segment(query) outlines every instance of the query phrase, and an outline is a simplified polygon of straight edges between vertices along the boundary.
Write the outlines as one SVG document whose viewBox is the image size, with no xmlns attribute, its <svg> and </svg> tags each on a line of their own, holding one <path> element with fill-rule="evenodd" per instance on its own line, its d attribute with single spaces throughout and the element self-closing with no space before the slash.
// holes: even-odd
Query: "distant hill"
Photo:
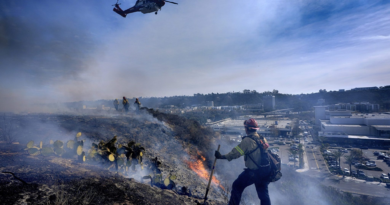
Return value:
<svg viewBox="0 0 390 205">
<path fill-rule="evenodd" d="M 379 106 L 384 109 L 384 105 L 390 103 L 390 86 L 379 87 L 379 88 L 347 90 L 345 91 L 331 91 L 321 90 L 317 93 L 302 94 L 296 95 L 279 93 L 277 90 L 270 92 L 259 93 L 255 91 L 221 93 L 201 94 L 195 94 L 192 96 L 180 96 L 139 98 L 143 106 L 151 108 L 159 108 L 172 105 L 176 107 L 181 108 L 192 106 L 205 106 L 207 101 L 213 101 L 215 106 L 251 105 L 263 103 L 263 97 L 267 95 L 275 95 L 276 109 L 294 108 L 297 111 L 311 110 L 313 106 L 317 105 L 318 99 L 324 99 L 326 104 L 363 102 L 368 102 L 381 105 Z M 83 104 L 94 107 L 104 105 L 107 107 L 113 107 L 113 100 L 101 100 L 65 103 L 70 108 L 81 108 Z M 135 101 L 135 97 L 129 101 Z"/>
</svg>

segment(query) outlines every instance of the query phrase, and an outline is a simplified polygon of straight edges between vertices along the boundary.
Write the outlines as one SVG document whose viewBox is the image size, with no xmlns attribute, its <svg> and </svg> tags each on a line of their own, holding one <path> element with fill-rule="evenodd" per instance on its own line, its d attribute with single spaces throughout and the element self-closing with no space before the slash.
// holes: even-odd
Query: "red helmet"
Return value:
<svg viewBox="0 0 390 205">
<path fill-rule="evenodd" d="M 259 127 L 255 119 L 251 118 L 249 119 L 244 121 L 244 126 L 249 129 L 251 129 L 258 130 L 259 128 Z"/>
</svg>

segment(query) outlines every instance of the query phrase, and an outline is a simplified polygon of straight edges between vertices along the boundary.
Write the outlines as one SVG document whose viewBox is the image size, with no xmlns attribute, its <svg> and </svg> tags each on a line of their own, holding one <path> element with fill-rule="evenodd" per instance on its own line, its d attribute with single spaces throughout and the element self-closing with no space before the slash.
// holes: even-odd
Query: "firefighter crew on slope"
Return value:
<svg viewBox="0 0 390 205">
<path fill-rule="evenodd" d="M 225 155 L 221 155 L 219 151 L 214 152 L 217 159 L 226 159 L 229 161 L 244 156 L 245 166 L 247 167 L 238 177 L 233 183 L 229 205 L 239 205 L 243 191 L 247 187 L 254 184 L 259 198 L 261 201 L 261 205 L 269 205 L 271 204 L 268 192 L 268 186 L 269 182 L 268 178 L 270 174 L 271 170 L 268 155 L 264 152 L 268 149 L 268 144 L 265 138 L 258 135 L 256 131 L 259 129 L 257 122 L 253 119 L 249 119 L 244 121 L 244 125 L 247 136 L 243 137 L 241 143 L 231 150 L 232 151 Z M 259 143 L 262 148 L 262 150 L 258 145 Z"/>
</svg>

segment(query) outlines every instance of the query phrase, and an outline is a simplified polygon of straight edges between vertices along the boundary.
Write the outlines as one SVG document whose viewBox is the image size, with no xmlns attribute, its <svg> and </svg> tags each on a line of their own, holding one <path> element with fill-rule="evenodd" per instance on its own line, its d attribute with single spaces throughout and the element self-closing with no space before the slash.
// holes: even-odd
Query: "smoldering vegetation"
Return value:
<svg viewBox="0 0 390 205">
<path fill-rule="evenodd" d="M 1 171 L 9 171 L 25 181 L 27 185 L 8 174 L 0 174 L 2 185 L 0 190 L 1 196 L 13 196 L 6 199 L 12 204 L 25 202 L 57 204 L 62 200 L 63 204 L 86 203 L 100 203 L 109 204 L 113 202 L 124 203 L 130 202 L 134 204 L 196 204 L 195 200 L 200 200 L 204 195 L 207 182 L 188 167 L 187 162 L 191 160 L 199 160 L 205 157 L 203 163 L 208 170 L 213 159 L 214 150 L 221 144 L 221 153 L 225 154 L 235 147 L 236 143 L 224 141 L 219 138 L 218 134 L 194 121 L 176 115 L 163 113 L 150 109 L 145 109 L 140 112 L 132 112 L 127 114 L 110 112 L 94 114 L 86 114 L 80 113 L 76 115 L 42 114 L 16 115 L 10 114 L 2 114 L 0 128 L 0 135 L 3 141 L 13 142 L 18 141 L 22 148 L 29 140 L 40 141 L 73 139 L 77 132 L 82 132 L 87 144 L 101 140 L 107 141 L 115 135 L 118 136 L 118 143 L 134 140 L 146 148 L 145 159 L 157 157 L 163 162 L 161 167 L 164 177 L 173 172 L 178 178 L 175 182 L 179 186 L 185 186 L 192 190 L 192 198 L 187 196 L 180 196 L 171 191 L 161 189 L 137 182 L 142 175 L 148 174 L 148 170 L 132 174 L 133 180 L 116 175 L 114 171 L 88 164 L 81 165 L 69 159 L 32 157 L 22 151 L 12 153 L 18 149 L 17 145 L 3 143 L 0 150 L 2 161 Z M 282 167 L 283 176 L 281 180 L 268 186 L 272 203 L 277 205 L 294 204 L 318 204 L 322 205 L 343 204 L 356 204 L 360 205 L 369 204 L 378 205 L 387 204 L 382 199 L 356 196 L 322 185 L 319 179 L 310 178 L 288 167 Z M 208 198 L 221 201 L 215 203 L 226 204 L 229 198 L 232 183 L 243 170 L 244 162 L 243 157 L 230 162 L 223 160 L 218 160 L 215 175 L 224 189 L 213 185 Z M 254 186 L 247 188 L 244 192 L 241 204 L 260 204 Z"/>
<path fill-rule="evenodd" d="M 211 153 L 207 151 L 212 142 L 215 137 L 213 132 L 209 129 L 201 126 L 197 122 L 151 110 L 146 109 L 136 113 L 132 112 L 127 114 L 119 113 L 101 113 L 84 115 L 80 113 L 76 115 L 40 114 L 17 115 L 9 114 L 2 114 L 2 124 L 8 122 L 7 126 L 12 128 L 8 129 L 0 128 L 0 136 L 5 136 L 4 131 L 9 130 L 12 134 L 12 138 L 8 140 L 3 140 L 10 143 L 19 141 L 20 145 L 11 151 L 22 151 L 22 154 L 14 156 L 11 162 L 5 164 L 1 170 L 10 171 L 22 174 L 23 178 L 35 178 L 31 176 L 31 172 L 39 176 L 43 172 L 49 175 L 33 181 L 34 183 L 38 181 L 45 184 L 49 182 L 53 185 L 53 181 L 64 180 L 69 184 L 72 178 L 77 180 L 78 176 L 73 176 L 53 174 L 48 174 L 53 171 L 46 166 L 43 166 L 41 172 L 34 172 L 37 163 L 32 164 L 24 162 L 19 162 L 19 158 L 31 157 L 22 150 L 28 142 L 32 140 L 39 143 L 41 140 L 45 145 L 51 140 L 60 140 L 65 142 L 74 138 L 77 132 L 83 133 L 82 139 L 84 139 L 84 148 L 88 149 L 92 142 L 99 142 L 100 140 L 109 141 L 114 135 L 118 137 L 118 143 L 125 144 L 131 140 L 141 144 L 146 150 L 144 156 L 145 163 L 156 157 L 162 162 L 160 168 L 162 172 L 163 179 L 172 174 L 178 177 L 175 181 L 178 188 L 182 187 L 186 187 L 191 190 L 191 195 L 193 199 L 198 199 L 202 198 L 206 188 L 207 181 L 201 178 L 188 167 L 188 163 L 199 158 L 204 155 Z M 154 173 L 146 167 L 143 171 L 138 167 L 136 173 L 132 172 L 127 177 L 133 178 L 140 183 L 142 177 Z M 216 199 L 222 197 L 217 188 L 209 193 L 209 199 Z M 29 167 L 31 164 L 34 168 L 29 169 L 20 167 Z M 108 169 L 105 165 L 97 169 Z M 36 156 L 39 158 L 46 158 L 48 157 Z M 211 161 L 212 157 L 206 157 Z M 68 184 L 64 187 L 68 190 Z M 207 168 L 208 163 L 204 162 Z M 19 166 L 12 166 L 13 163 Z M 11 144 L 10 147 L 17 146 Z M 45 178 L 50 176 L 50 179 Z"/>
</svg>

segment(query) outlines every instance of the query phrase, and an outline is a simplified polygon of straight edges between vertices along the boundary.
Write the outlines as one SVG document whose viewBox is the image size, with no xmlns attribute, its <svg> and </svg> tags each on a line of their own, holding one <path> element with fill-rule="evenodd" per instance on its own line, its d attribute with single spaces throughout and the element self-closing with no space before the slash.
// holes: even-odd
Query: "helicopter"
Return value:
<svg viewBox="0 0 390 205">
<path fill-rule="evenodd" d="M 160 10 L 165 5 L 165 1 L 166 2 L 174 4 L 178 4 L 179 3 L 163 0 L 137 0 L 134 6 L 126 10 L 122 10 L 119 5 L 118 2 L 120 0 L 118 0 L 116 4 L 113 5 L 114 7 L 113 11 L 125 18 L 127 14 L 137 12 L 139 11 L 143 13 L 143 14 L 150 13 L 154 12 L 157 16 L 158 10 Z"/>
</svg>

